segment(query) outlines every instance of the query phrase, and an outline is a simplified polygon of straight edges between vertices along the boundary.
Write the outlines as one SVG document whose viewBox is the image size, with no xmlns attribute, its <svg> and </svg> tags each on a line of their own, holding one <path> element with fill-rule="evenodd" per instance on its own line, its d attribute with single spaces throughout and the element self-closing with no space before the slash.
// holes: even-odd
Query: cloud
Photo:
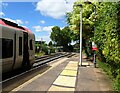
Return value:
<svg viewBox="0 0 120 93">
<path fill-rule="evenodd" d="M 43 20 L 40 21 L 41 24 L 45 24 L 45 21 Z"/>
<path fill-rule="evenodd" d="M 0 12 L 0 17 L 4 16 L 6 15 L 2 12 Z"/>
<path fill-rule="evenodd" d="M 8 18 L 4 18 L 7 20 L 18 24 L 19 25 L 28 24 L 30 22 L 26 21 L 23 21 L 19 19 L 13 20 L 15 19 Z"/>
<path fill-rule="evenodd" d="M 43 31 L 46 31 L 51 32 L 51 31 L 53 27 L 54 26 L 46 26 L 48 27 L 43 27 Z"/>
<path fill-rule="evenodd" d="M 49 36 L 35 36 L 35 40 L 37 41 L 41 41 L 42 38 L 42 41 L 46 41 L 47 45 L 51 40 Z"/>
<path fill-rule="evenodd" d="M 51 32 L 51 30 L 53 26 L 48 26 L 44 27 L 40 26 L 33 26 L 33 28 L 34 28 L 36 32 L 40 32 L 44 31 Z"/>
<path fill-rule="evenodd" d="M 34 28 L 36 32 L 41 32 L 42 31 L 42 27 L 40 26 L 33 26 L 33 28 Z"/>
<path fill-rule="evenodd" d="M 51 17 L 56 19 L 60 19 L 66 15 L 66 12 L 68 12 L 72 11 L 73 2 L 77 1 L 75 0 L 59 0 L 61 1 L 55 0 L 41 0 L 37 3 L 36 8 L 36 10 L 40 12 L 42 15 Z"/>
<path fill-rule="evenodd" d="M 29 28 L 27 26 L 23 25 L 21 26 L 27 28 Z"/>
<path fill-rule="evenodd" d="M 41 36 L 36 36 L 38 35 L 35 36 L 37 41 L 41 41 L 41 37 L 44 42 L 45 40 L 47 44 L 51 41 L 50 36 L 50 32 L 51 34 L 52 28 L 55 26 L 48 26 L 44 27 L 40 26 L 33 26 L 33 27 L 37 33 L 38 32 L 47 31 L 49 33 L 47 35 Z M 65 27 L 60 27 L 60 29 L 63 29 Z"/>
<path fill-rule="evenodd" d="M 30 22 L 26 21 L 25 20 L 25 24 L 28 24 Z"/>
<path fill-rule="evenodd" d="M 14 20 L 10 18 L 5 18 L 6 20 L 19 24 L 23 24 L 23 21 L 18 19 Z"/>
<path fill-rule="evenodd" d="M 6 8 L 8 5 L 8 3 L 4 3 L 0 1 L 0 8 L 2 11 L 2 8 Z"/>
<path fill-rule="evenodd" d="M 6 7 L 7 5 L 8 7 L 8 3 L 2 3 L 2 5 Z"/>
<path fill-rule="evenodd" d="M 23 24 L 23 21 L 18 19 L 14 21 L 16 21 L 16 23 L 21 24 Z"/>
<path fill-rule="evenodd" d="M 0 6 L 3 7 L 7 7 L 8 5 L 8 3 L 6 3 L 0 2 Z"/>
</svg>

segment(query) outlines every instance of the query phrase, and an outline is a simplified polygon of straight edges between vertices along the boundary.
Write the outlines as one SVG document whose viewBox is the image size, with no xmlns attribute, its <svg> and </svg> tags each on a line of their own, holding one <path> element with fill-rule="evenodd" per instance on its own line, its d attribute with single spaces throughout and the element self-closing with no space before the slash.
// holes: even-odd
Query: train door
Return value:
<svg viewBox="0 0 120 93">
<path fill-rule="evenodd" d="M 29 66 L 30 65 L 29 60 L 29 53 L 28 49 L 29 51 L 28 46 L 28 33 L 24 32 L 24 33 L 23 37 L 24 35 L 23 43 L 23 66 Z"/>
<path fill-rule="evenodd" d="M 28 41 L 29 45 L 29 59 L 31 66 L 34 62 L 35 58 L 35 45 L 34 47 L 35 43 L 35 39 L 34 34 L 29 33 L 28 39 L 29 43 Z"/>
<path fill-rule="evenodd" d="M 15 50 L 15 61 L 13 67 L 13 69 L 20 68 L 22 64 L 23 58 L 23 31 L 19 30 L 16 30 L 16 35 L 15 40 L 16 44 L 15 42 L 16 45 Z"/>
</svg>

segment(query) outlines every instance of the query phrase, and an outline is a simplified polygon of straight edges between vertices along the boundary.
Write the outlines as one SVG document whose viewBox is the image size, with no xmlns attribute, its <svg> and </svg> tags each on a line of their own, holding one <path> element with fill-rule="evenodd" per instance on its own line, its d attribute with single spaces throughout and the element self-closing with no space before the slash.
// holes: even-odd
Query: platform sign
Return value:
<svg viewBox="0 0 120 93">
<path fill-rule="evenodd" d="M 98 49 L 95 43 L 93 41 L 92 44 L 92 50 L 93 50 L 97 51 Z"/>
</svg>

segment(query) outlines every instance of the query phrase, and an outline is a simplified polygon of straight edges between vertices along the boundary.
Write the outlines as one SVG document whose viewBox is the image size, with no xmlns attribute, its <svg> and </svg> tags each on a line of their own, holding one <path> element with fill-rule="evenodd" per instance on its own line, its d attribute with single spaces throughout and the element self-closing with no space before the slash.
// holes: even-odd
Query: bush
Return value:
<svg viewBox="0 0 120 93">
<path fill-rule="evenodd" d="M 120 92 L 120 75 L 118 75 L 116 79 L 114 81 L 114 85 L 113 86 L 115 90 Z"/>
<path fill-rule="evenodd" d="M 115 3 L 111 2 L 103 2 L 102 4 L 101 2 L 99 6 L 98 4 L 99 10 L 97 10 L 97 20 L 96 24 L 97 23 L 96 27 L 95 38 L 97 45 L 99 49 L 98 53 L 99 57 L 103 60 L 102 61 L 106 62 L 103 66 L 103 67 L 107 73 L 108 73 L 108 75 L 112 76 L 115 82 L 114 81 L 114 86 L 117 91 L 120 91 L 120 77 L 119 79 L 120 75 L 120 2 Z M 104 68 L 104 66 L 107 67 L 105 68 Z M 108 69 L 106 69 L 106 68 L 110 68 Z M 104 65 L 106 64 L 106 66 Z"/>
<path fill-rule="evenodd" d="M 114 71 L 108 63 L 104 62 L 102 62 L 97 59 L 98 66 L 103 69 L 104 73 L 105 71 L 106 73 L 109 77 L 110 78 L 111 78 L 113 82 L 112 81 L 113 87 L 113 89 L 116 91 L 120 92 L 120 72 L 119 68 L 116 72 L 115 70 L 115 74 L 117 71 L 117 75 L 115 77 L 114 73 L 113 75 Z"/>
<path fill-rule="evenodd" d="M 55 48 L 51 46 L 50 47 L 50 53 L 55 53 Z"/>
<path fill-rule="evenodd" d="M 46 45 L 42 45 L 42 51 L 45 52 L 45 55 L 48 55 L 48 47 Z"/>
</svg>

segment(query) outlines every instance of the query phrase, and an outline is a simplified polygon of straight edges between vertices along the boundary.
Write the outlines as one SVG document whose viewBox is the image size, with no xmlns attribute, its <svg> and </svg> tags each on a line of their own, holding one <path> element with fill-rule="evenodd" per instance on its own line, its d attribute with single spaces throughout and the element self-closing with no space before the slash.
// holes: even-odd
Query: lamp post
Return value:
<svg viewBox="0 0 120 93">
<path fill-rule="evenodd" d="M 82 66 L 82 5 L 78 5 L 80 6 L 80 66 Z"/>
<path fill-rule="evenodd" d="M 79 6 L 80 8 L 80 61 L 79 65 L 82 66 L 82 4 L 79 4 L 74 6 Z"/>
</svg>

